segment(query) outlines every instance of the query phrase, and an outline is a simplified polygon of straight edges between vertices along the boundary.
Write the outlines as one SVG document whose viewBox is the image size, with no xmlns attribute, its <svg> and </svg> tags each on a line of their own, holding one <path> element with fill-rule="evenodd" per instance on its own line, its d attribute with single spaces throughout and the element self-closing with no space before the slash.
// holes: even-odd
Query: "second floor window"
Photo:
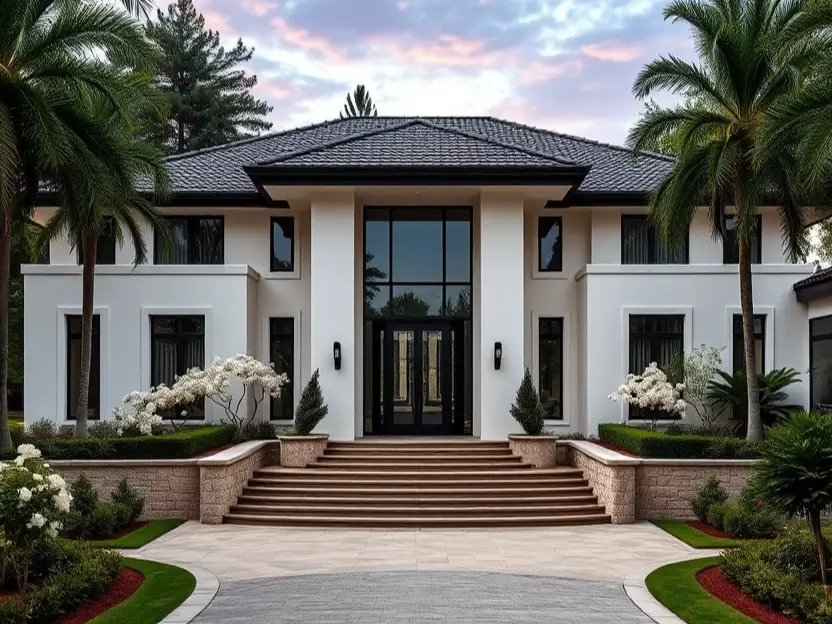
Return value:
<svg viewBox="0 0 832 624">
<path fill-rule="evenodd" d="M 165 245 L 158 231 L 154 237 L 154 264 L 184 264 L 188 265 L 203 264 L 209 265 L 224 264 L 224 223 L 222 217 L 178 217 L 165 217 L 169 227 L 171 240 L 169 245 Z"/>
<path fill-rule="evenodd" d="M 723 241 L 723 264 L 739 264 L 739 251 L 735 228 L 735 216 L 725 215 L 725 235 Z M 750 243 L 751 264 L 761 264 L 761 246 L 760 242 L 762 233 L 761 229 L 762 225 L 759 214 L 756 218 L 755 236 Z"/>
<path fill-rule="evenodd" d="M 539 217 L 538 222 L 538 270 L 541 272 L 558 272 L 562 271 L 562 221 L 561 217 Z"/>
<path fill-rule="evenodd" d="M 649 221 L 647 215 L 623 215 L 621 226 L 621 264 L 688 264 L 688 245 L 687 234 L 682 245 L 672 249 L 665 246 L 655 228 Z"/>
<path fill-rule="evenodd" d="M 117 243 L 112 219 L 108 218 L 103 232 L 98 236 L 96 260 L 96 265 L 112 265 L 116 264 L 116 251 Z M 77 253 L 77 261 L 79 265 L 83 264 L 83 250 L 79 249 Z"/>
<path fill-rule="evenodd" d="M 294 271 L 294 217 L 273 217 L 271 220 L 271 251 L 270 270 L 273 272 L 290 272 Z"/>
</svg>

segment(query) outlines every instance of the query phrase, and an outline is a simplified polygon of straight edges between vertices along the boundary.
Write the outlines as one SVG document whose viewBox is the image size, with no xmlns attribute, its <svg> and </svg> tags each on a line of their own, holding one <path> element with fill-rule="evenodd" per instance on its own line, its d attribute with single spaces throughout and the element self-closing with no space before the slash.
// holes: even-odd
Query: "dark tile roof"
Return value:
<svg viewBox="0 0 832 624">
<path fill-rule="evenodd" d="M 643 192 L 653 189 L 673 165 L 672 159 L 656 155 L 644 154 L 636 156 L 627 149 L 489 117 L 365 117 L 337 120 L 248 139 L 234 143 L 169 157 L 167 161 L 173 182 L 173 191 L 179 193 L 199 192 L 222 193 L 255 192 L 255 187 L 243 169 L 247 165 L 270 163 L 280 166 L 350 165 L 433 166 L 550 166 L 588 165 L 592 168 L 581 186 L 581 191 L 608 192 Z"/>
<path fill-rule="evenodd" d="M 832 281 L 832 266 L 824 269 L 816 270 L 812 275 L 797 282 L 793 286 L 794 290 L 797 290 L 829 281 Z"/>
</svg>

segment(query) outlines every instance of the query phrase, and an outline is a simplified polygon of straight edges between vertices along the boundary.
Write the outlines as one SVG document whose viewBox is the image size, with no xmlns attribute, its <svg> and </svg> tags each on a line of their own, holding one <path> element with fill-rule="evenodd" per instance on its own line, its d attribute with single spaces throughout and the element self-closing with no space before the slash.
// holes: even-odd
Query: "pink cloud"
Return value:
<svg viewBox="0 0 832 624">
<path fill-rule="evenodd" d="M 324 57 L 327 61 L 340 64 L 345 61 L 344 54 L 334 45 L 324 38 L 319 36 L 313 35 L 306 30 L 301 28 L 297 28 L 291 25 L 283 17 L 275 17 L 270 22 L 276 29 L 283 41 L 304 50 L 317 53 Z"/>
<path fill-rule="evenodd" d="M 266 80 L 260 80 L 254 88 L 260 95 L 269 99 L 283 99 L 297 94 L 298 92 L 297 88 L 292 85 L 271 83 Z"/>
<path fill-rule="evenodd" d="M 263 0 L 243 0 L 241 5 L 244 10 L 257 17 L 263 17 L 273 10 L 277 9 L 278 5 L 276 2 L 270 2 Z"/>
<path fill-rule="evenodd" d="M 542 83 L 564 74 L 579 74 L 583 67 L 583 61 L 576 59 L 560 62 L 553 62 L 535 61 L 524 66 L 520 75 L 522 82 L 527 85 L 532 85 Z"/>
<path fill-rule="evenodd" d="M 490 51 L 486 50 L 486 40 L 468 39 L 454 35 L 441 35 L 433 42 L 404 42 L 402 38 L 384 35 L 370 38 L 367 42 L 400 63 L 430 67 L 461 68 L 490 67 L 511 57 L 510 53 Z"/>
<path fill-rule="evenodd" d="M 410 3 L 406 0 L 399 0 L 397 3 L 397 7 L 400 11 L 404 11 L 408 9 L 410 5 Z"/>
<path fill-rule="evenodd" d="M 610 41 L 596 43 L 583 45 L 580 50 L 589 57 L 604 61 L 615 62 L 629 62 L 634 60 L 642 55 L 643 51 L 639 46 L 620 42 Z"/>
<path fill-rule="evenodd" d="M 231 30 L 231 26 L 228 17 L 224 14 L 217 11 L 203 11 L 202 15 L 205 21 L 205 25 L 211 30 L 218 31 L 224 34 Z"/>
</svg>

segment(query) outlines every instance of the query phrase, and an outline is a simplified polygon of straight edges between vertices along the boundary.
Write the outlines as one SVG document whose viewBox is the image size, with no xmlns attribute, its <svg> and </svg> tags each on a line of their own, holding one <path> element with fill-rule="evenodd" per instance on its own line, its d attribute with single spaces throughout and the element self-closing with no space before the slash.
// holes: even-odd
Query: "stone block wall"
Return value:
<svg viewBox="0 0 832 624">
<path fill-rule="evenodd" d="M 205 524 L 220 524 L 224 516 L 235 502 L 255 470 L 269 463 L 273 453 L 271 447 L 278 444 L 275 442 L 248 442 L 199 461 L 199 520 Z"/>
<path fill-rule="evenodd" d="M 141 520 L 169 518 L 198 519 L 200 506 L 200 475 L 196 460 L 56 460 L 49 462 L 51 467 L 70 484 L 81 474 L 86 474 L 100 495 L 102 500 L 109 500 L 109 496 L 121 479 L 125 478 L 145 499 L 145 508 Z"/>
<path fill-rule="evenodd" d="M 717 476 L 727 491 L 733 496 L 738 495 L 750 476 L 754 461 L 744 460 L 645 460 L 636 470 L 636 518 L 641 519 L 666 518 L 690 519 L 694 518 L 689 502 L 711 475 Z"/>
<path fill-rule="evenodd" d="M 636 464 L 631 462 L 618 465 L 602 462 L 586 453 L 575 445 L 570 445 L 567 452 L 567 463 L 582 470 L 586 479 L 592 487 L 600 503 L 604 505 L 614 524 L 634 523 L 636 519 Z"/>
</svg>

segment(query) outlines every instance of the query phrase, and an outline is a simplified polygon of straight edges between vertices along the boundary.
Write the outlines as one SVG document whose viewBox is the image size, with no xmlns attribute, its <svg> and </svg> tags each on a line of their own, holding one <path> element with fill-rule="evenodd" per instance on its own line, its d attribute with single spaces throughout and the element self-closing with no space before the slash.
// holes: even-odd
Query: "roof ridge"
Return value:
<svg viewBox="0 0 832 624">
<path fill-rule="evenodd" d="M 523 152 L 529 155 L 546 159 L 562 165 L 571 166 L 580 166 L 578 163 L 560 158 L 528 147 L 511 144 L 489 137 L 448 126 L 449 127 L 442 126 L 426 120 L 421 120 L 423 124 L 432 127 L 441 131 L 450 132 L 473 139 L 482 141 L 507 149 Z"/>
<path fill-rule="evenodd" d="M 667 162 L 675 162 L 676 158 L 648 151 L 642 151 L 638 152 L 625 146 L 617 145 L 586 138 L 545 128 L 540 128 L 531 125 L 499 118 L 489 115 L 486 119 L 530 130 L 536 132 L 541 132 L 582 143 L 606 148 L 617 151 L 624 152 L 633 155 L 642 155 Z"/>
<path fill-rule="evenodd" d="M 328 142 L 289 152 L 284 152 L 273 158 L 257 162 L 257 166 L 265 166 L 282 162 L 292 158 L 312 153 L 337 146 L 343 144 L 367 138 L 393 130 L 400 129 L 420 122 L 420 118 L 411 118 L 401 123 L 392 125 L 387 127 L 375 128 L 343 137 L 339 137 Z"/>
</svg>

